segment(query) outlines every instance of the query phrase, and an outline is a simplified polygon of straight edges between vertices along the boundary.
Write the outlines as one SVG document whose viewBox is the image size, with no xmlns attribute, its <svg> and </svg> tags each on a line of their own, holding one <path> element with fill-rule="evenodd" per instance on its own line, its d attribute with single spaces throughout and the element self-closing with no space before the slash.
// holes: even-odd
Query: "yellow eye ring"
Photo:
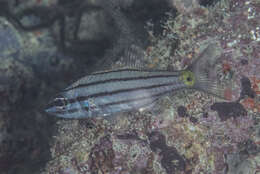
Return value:
<svg viewBox="0 0 260 174">
<path fill-rule="evenodd" d="M 184 71 L 181 73 L 180 80 L 182 80 L 184 84 L 190 87 L 194 85 L 195 83 L 195 77 L 193 72 L 189 71 Z"/>
</svg>

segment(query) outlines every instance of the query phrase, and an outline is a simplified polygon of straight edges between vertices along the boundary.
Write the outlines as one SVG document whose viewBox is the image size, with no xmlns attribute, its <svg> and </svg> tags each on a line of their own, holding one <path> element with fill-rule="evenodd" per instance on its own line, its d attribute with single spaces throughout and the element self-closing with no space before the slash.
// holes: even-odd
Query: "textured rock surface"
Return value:
<svg viewBox="0 0 260 174">
<path fill-rule="evenodd" d="M 260 29 L 260 2 L 256 0 L 219 0 L 212 3 L 201 0 L 169 0 L 167 5 L 163 4 L 166 10 L 172 6 L 178 10 L 178 17 L 168 12 L 168 19 L 164 15 L 160 29 L 158 19 L 148 21 L 146 27 L 148 38 L 144 60 L 148 68 L 171 69 L 180 70 L 188 66 L 211 41 L 218 42 L 223 50 L 216 65 L 220 83 L 227 84 L 228 81 L 233 85 L 227 85 L 226 97 L 233 101 L 227 102 L 205 93 L 196 91 L 181 91 L 173 95 L 168 96 L 157 102 L 152 111 L 137 113 L 124 113 L 107 120 L 100 118 L 84 120 L 64 120 L 51 117 L 42 112 L 43 108 L 49 99 L 72 81 L 88 72 L 92 65 L 88 65 L 89 61 L 81 56 L 65 55 L 61 53 L 57 45 L 57 40 L 52 37 L 58 35 L 55 27 L 32 32 L 25 32 L 15 28 L 4 16 L 0 20 L 0 93 L 1 97 L 0 122 L 0 167 L 2 173 L 36 173 L 105 174 L 190 174 L 239 174 L 256 174 L 260 169 Z M 139 9 L 138 4 L 130 0 L 125 2 L 118 0 L 113 2 L 122 7 L 122 13 L 128 16 L 132 9 Z M 49 6 L 57 3 L 57 1 L 47 1 L 29 0 L 17 5 L 14 11 L 39 3 Z M 102 50 L 105 54 L 112 55 L 113 49 L 121 48 L 115 41 L 112 49 Z M 86 24 L 80 27 L 80 37 L 88 36 L 82 28 L 90 26 Z M 83 16 L 84 22 L 92 16 Z M 96 17 L 100 13 L 94 13 L 92 17 Z M 134 22 L 135 18 L 131 18 L 129 22 Z"/>
</svg>

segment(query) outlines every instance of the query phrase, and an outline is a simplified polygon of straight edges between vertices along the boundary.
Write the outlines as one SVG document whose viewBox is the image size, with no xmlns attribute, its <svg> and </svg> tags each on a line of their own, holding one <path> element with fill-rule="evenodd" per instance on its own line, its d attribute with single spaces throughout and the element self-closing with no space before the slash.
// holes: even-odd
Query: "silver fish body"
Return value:
<svg viewBox="0 0 260 174">
<path fill-rule="evenodd" d="M 60 117 L 69 118 L 79 118 L 101 116 L 107 116 L 115 113 L 136 110 L 151 106 L 158 98 L 166 94 L 175 90 L 186 88 L 187 86 L 180 78 L 181 72 L 157 71 L 147 71 L 135 69 L 121 69 L 119 70 L 102 72 L 89 75 L 79 80 L 64 90 L 49 106 L 46 111 Z"/>
<path fill-rule="evenodd" d="M 190 88 L 203 91 L 219 97 L 223 99 L 225 95 L 225 90 L 219 83 L 215 75 L 213 76 L 215 60 L 220 54 L 219 48 L 217 44 L 212 43 L 206 48 L 194 62 L 185 70 L 173 72 L 171 71 L 131 69 L 120 69 L 94 73 L 86 76 L 80 79 L 61 92 L 55 99 L 51 101 L 47 107 L 46 112 L 59 117 L 68 118 L 80 118 L 102 116 L 108 116 L 120 112 L 131 111 L 149 107 L 162 96 L 169 93 L 177 90 Z"/>
</svg>

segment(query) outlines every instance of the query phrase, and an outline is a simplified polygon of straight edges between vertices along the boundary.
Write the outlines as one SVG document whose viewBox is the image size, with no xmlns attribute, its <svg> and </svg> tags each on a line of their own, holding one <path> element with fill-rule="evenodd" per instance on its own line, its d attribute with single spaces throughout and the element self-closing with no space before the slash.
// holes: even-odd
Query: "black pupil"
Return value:
<svg viewBox="0 0 260 174">
<path fill-rule="evenodd" d="M 187 81 L 191 81 L 192 80 L 191 77 L 187 77 Z"/>
<path fill-rule="evenodd" d="M 59 107 L 66 105 L 66 100 L 62 98 L 62 99 L 55 100 L 54 103 L 55 106 L 61 106 Z"/>
</svg>

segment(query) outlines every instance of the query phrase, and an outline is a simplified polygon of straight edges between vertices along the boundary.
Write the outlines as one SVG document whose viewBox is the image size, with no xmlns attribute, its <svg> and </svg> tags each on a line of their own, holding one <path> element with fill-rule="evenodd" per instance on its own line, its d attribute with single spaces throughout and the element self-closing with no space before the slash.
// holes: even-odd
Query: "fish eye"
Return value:
<svg viewBox="0 0 260 174">
<path fill-rule="evenodd" d="M 62 100 L 56 99 L 55 99 L 53 103 L 53 105 L 58 106 L 63 106 L 63 104 Z"/>
<path fill-rule="evenodd" d="M 189 76 L 189 78 L 188 76 L 186 80 L 189 82 L 192 81 L 192 78 Z"/>
<path fill-rule="evenodd" d="M 195 82 L 195 78 L 193 72 L 189 71 L 183 71 L 180 77 L 184 84 L 191 87 L 192 86 L 193 86 Z"/>
<path fill-rule="evenodd" d="M 62 107 L 66 105 L 67 103 L 67 99 L 65 98 L 55 98 L 53 104 L 54 105 L 58 107 Z"/>
</svg>

